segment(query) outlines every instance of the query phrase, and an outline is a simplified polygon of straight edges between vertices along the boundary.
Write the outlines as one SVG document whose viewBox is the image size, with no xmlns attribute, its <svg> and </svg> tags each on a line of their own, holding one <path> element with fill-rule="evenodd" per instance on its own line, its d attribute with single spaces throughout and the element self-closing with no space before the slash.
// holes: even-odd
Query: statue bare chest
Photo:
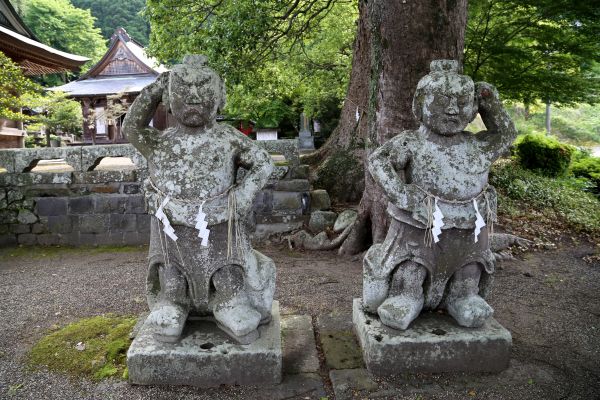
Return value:
<svg viewBox="0 0 600 400">
<path fill-rule="evenodd" d="M 235 162 L 236 156 L 235 149 L 227 141 L 212 141 L 208 138 L 187 138 L 183 140 L 164 140 L 157 148 L 150 161 L 151 166 L 150 171 L 152 178 L 158 186 L 173 196 L 187 198 L 204 198 L 220 194 L 232 185 L 235 179 L 236 166 Z"/>
<path fill-rule="evenodd" d="M 479 194 L 487 182 L 490 163 L 489 158 L 474 141 L 466 141 L 451 145 L 447 145 L 429 142 L 424 142 L 415 148 L 406 172 L 410 182 L 420 185 L 426 190 L 438 196 L 449 198 L 468 198 Z"/>
</svg>

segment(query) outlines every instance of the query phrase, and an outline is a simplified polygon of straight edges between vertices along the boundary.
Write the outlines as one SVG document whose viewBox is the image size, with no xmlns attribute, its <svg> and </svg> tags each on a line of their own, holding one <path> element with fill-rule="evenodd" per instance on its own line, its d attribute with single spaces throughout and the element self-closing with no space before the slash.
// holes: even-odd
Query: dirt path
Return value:
<svg viewBox="0 0 600 400">
<path fill-rule="evenodd" d="M 512 367 L 500 374 L 474 374 L 410 375 L 388 379 L 376 379 L 376 385 L 365 391 L 350 392 L 348 397 L 399 399 L 600 399 L 600 263 L 585 263 L 582 258 L 594 250 L 590 247 L 580 246 L 526 255 L 525 259 L 501 263 L 490 302 L 496 311 L 495 317 L 513 334 Z M 142 248 L 127 252 L 110 250 L 36 249 L 0 249 L 0 398 L 43 399 L 143 399 L 314 398 L 319 391 L 295 391 L 297 397 L 281 392 L 236 387 L 206 390 L 190 388 L 158 388 L 134 387 L 118 380 L 109 380 L 99 384 L 43 371 L 29 371 L 24 364 L 24 356 L 31 345 L 55 324 L 61 325 L 81 318 L 109 312 L 120 314 L 138 314 L 145 311 L 144 288 L 146 250 Z M 352 299 L 361 295 L 362 266 L 359 258 L 340 257 L 332 252 L 296 252 L 283 247 L 261 249 L 276 262 L 278 269 L 276 298 L 280 301 L 282 314 L 303 314 L 312 316 L 317 339 L 320 333 L 319 320 L 332 313 L 346 327 L 350 319 Z M 335 397 L 322 352 L 320 378 L 330 400 Z"/>
</svg>

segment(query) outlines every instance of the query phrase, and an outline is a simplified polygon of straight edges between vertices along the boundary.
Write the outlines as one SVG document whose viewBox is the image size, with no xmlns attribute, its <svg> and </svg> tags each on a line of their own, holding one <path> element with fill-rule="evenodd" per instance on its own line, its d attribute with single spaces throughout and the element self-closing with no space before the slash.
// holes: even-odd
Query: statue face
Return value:
<svg viewBox="0 0 600 400">
<path fill-rule="evenodd" d="M 169 84 L 169 96 L 171 112 L 180 124 L 191 127 L 200 127 L 205 126 L 215 119 L 217 114 L 218 108 L 221 103 L 221 92 L 219 88 L 220 81 L 210 74 L 199 72 L 195 70 L 187 68 L 183 70 L 175 70 L 171 72 Z"/>
<path fill-rule="evenodd" d="M 423 104 L 422 123 L 431 130 L 436 133 L 447 136 L 453 135 L 462 132 L 473 118 L 474 114 L 474 91 L 461 91 L 457 93 L 453 93 L 449 91 L 443 91 L 433 90 L 426 93 Z"/>
</svg>

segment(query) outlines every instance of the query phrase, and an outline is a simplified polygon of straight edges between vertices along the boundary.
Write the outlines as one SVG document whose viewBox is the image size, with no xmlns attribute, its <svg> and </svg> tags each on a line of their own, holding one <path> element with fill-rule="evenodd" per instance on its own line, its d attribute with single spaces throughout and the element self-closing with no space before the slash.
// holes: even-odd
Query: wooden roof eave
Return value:
<svg viewBox="0 0 600 400">
<path fill-rule="evenodd" d="M 113 58 L 114 54 L 119 46 L 119 43 L 122 43 L 122 46 L 128 55 L 134 59 L 137 63 L 147 73 L 158 77 L 159 72 L 152 68 L 147 65 L 143 62 L 129 49 L 127 45 L 127 41 L 123 40 L 120 34 L 115 34 L 116 38 L 111 43 L 110 47 L 98 63 L 97 63 L 85 74 L 81 76 L 78 80 L 82 80 L 98 76 L 107 65 Z"/>
<path fill-rule="evenodd" d="M 2 13 L 10 26 L 7 27 L 11 28 L 12 27 L 14 31 L 20 34 L 39 42 L 39 40 L 18 14 L 12 5 L 9 0 L 1 0 L 0 7 L 0 13 Z"/>
<path fill-rule="evenodd" d="M 23 67 L 25 75 L 35 75 L 78 70 L 83 64 L 90 60 L 89 58 L 63 52 L 24 36 L 16 32 L 0 26 L 0 50 Z"/>
</svg>

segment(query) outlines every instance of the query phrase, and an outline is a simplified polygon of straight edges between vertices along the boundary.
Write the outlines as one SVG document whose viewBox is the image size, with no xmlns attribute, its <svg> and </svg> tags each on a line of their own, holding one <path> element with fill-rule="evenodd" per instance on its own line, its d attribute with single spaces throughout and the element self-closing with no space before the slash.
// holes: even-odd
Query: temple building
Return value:
<svg viewBox="0 0 600 400">
<path fill-rule="evenodd" d="M 8 0 L 0 0 L 0 51 L 21 66 L 24 75 L 31 76 L 65 72 L 76 71 L 90 59 L 88 58 L 68 53 L 55 49 L 40 42 L 33 33 L 24 23 Z M 25 134 L 22 122 L 0 119 L 0 148 L 23 147 Z"/>
<path fill-rule="evenodd" d="M 127 109 L 143 88 L 156 80 L 160 73 L 168 70 L 154 59 L 147 56 L 143 47 L 131 38 L 123 28 L 117 28 L 111 38 L 111 42 L 108 50 L 101 60 L 84 75 L 77 80 L 51 89 L 62 91 L 81 103 L 84 120 L 84 144 L 119 143 L 126 142 L 121 133 L 121 124 Z M 164 107 L 160 106 L 155 115 L 152 124 L 159 129 L 164 129 L 167 125 L 167 113 Z"/>
</svg>

